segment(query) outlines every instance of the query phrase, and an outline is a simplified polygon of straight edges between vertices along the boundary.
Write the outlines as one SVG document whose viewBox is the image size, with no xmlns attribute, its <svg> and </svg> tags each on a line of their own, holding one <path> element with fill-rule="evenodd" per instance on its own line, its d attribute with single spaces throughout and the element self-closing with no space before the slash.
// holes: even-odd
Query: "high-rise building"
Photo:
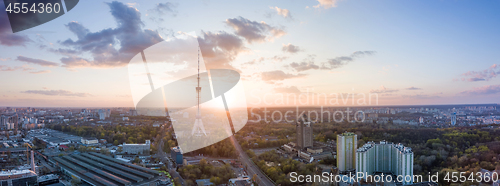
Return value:
<svg viewBox="0 0 500 186">
<path fill-rule="evenodd" d="M 297 137 L 297 146 L 299 150 L 302 149 L 309 147 L 313 147 L 313 131 L 311 122 L 306 119 L 308 118 L 304 115 L 301 120 L 297 123 L 296 129 Z"/>
<path fill-rule="evenodd" d="M 454 126 L 456 125 L 456 118 L 457 120 L 456 116 L 456 112 L 455 112 L 451 114 L 451 125 Z"/>
<path fill-rule="evenodd" d="M 175 163 L 179 165 L 182 165 L 183 163 L 183 158 L 182 151 L 180 147 L 172 147 L 171 150 L 171 156 Z"/>
<path fill-rule="evenodd" d="M 422 124 L 424 124 L 424 118 L 422 117 L 419 118 L 419 123 Z"/>
<path fill-rule="evenodd" d="M 356 157 L 357 139 L 357 135 L 351 132 L 345 132 L 345 133 L 338 135 L 337 136 L 337 166 L 340 172 L 341 171 L 351 171 L 355 169 L 356 163 Z"/>
<path fill-rule="evenodd" d="M 379 143 L 369 142 L 364 145 L 356 151 L 356 171 L 364 173 L 366 175 L 372 175 L 375 173 L 389 173 L 393 175 L 402 176 L 403 184 L 411 184 L 413 177 L 413 153 L 410 147 L 405 147 L 401 144 L 386 143 L 384 140 Z"/>
</svg>

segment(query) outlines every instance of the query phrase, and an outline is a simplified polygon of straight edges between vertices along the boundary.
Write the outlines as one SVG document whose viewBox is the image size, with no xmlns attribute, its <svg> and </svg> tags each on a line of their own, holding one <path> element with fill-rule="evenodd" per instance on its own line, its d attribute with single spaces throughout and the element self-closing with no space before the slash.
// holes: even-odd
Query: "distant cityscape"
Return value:
<svg viewBox="0 0 500 186">
<path fill-rule="evenodd" d="M 18 108 L 8 107 L 0 109 L 0 126 L 2 130 L 1 163 L 3 170 L 0 174 L 2 185 L 49 185 L 54 184 L 127 185 L 172 185 L 176 184 L 187 185 L 195 184 L 200 185 L 268 185 L 276 184 L 276 179 L 268 173 L 265 167 L 283 167 L 279 162 L 269 160 L 258 162 L 260 156 L 277 156 L 306 165 L 314 165 L 317 170 L 343 176 L 362 173 L 363 180 L 371 179 L 375 175 L 390 175 L 392 180 L 397 180 L 397 176 L 414 178 L 415 162 L 416 157 L 413 150 L 400 141 L 367 141 L 355 129 L 336 134 L 336 139 L 320 140 L 323 131 L 318 133 L 318 128 L 329 124 L 321 121 L 321 115 L 306 114 L 314 108 L 301 109 L 305 114 L 300 117 L 290 114 L 287 119 L 297 122 L 273 122 L 271 116 L 257 120 L 251 115 L 262 114 L 262 110 L 249 109 L 249 127 L 281 126 L 293 130 L 287 135 L 271 135 L 267 132 L 262 133 L 244 130 L 235 138 L 244 150 L 236 154 L 247 156 L 247 161 L 232 155 L 222 155 L 226 150 L 213 152 L 209 149 L 222 148 L 217 145 L 186 154 L 176 144 L 172 123 L 168 117 L 141 116 L 132 108 Z M 497 128 L 500 123 L 500 115 L 495 105 L 469 106 L 387 107 L 359 108 L 326 108 L 330 112 L 362 111 L 366 117 L 360 122 L 353 117 L 346 124 L 411 127 L 424 128 L 442 128 L 486 126 Z M 230 174 L 225 180 L 211 176 L 201 179 L 192 179 L 186 171 L 190 168 L 210 165 L 214 169 L 227 169 Z M 413 180 L 391 181 L 396 185 L 406 185 L 417 184 Z M 323 182 L 319 184 L 348 185 L 356 184 L 351 182 Z M 288 108 L 273 108 L 273 110 L 285 110 Z"/>
</svg>

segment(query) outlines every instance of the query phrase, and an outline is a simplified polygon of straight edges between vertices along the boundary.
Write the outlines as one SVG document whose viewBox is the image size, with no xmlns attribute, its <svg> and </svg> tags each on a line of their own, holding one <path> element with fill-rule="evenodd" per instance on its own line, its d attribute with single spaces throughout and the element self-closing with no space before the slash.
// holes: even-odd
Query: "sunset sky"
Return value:
<svg viewBox="0 0 500 186">
<path fill-rule="evenodd" d="M 283 93 L 310 95 L 327 94 L 378 94 L 380 105 L 452 104 L 498 103 L 500 99 L 500 52 L 500 13 L 500 1 L 475 1 L 471 0 L 455 1 L 411 0 L 332 0 L 226 1 L 205 0 L 199 1 L 84 1 L 66 14 L 43 25 L 16 33 L 12 33 L 4 5 L 0 3 L 0 106 L 63 107 L 133 107 L 128 66 L 129 61 L 140 49 L 165 39 L 175 38 L 190 33 L 197 36 L 207 68 L 227 68 L 239 71 L 243 80 L 248 106 L 279 105 L 263 103 L 264 96 L 270 102 Z"/>
</svg>

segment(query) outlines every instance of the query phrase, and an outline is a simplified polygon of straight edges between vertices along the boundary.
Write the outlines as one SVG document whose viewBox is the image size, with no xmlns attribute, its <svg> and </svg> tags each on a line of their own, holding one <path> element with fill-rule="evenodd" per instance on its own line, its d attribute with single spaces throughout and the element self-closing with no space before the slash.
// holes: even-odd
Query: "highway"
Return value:
<svg viewBox="0 0 500 186">
<path fill-rule="evenodd" d="M 254 164 L 243 150 L 235 138 L 234 135 L 231 135 L 230 140 L 233 145 L 238 152 L 239 154 L 239 158 L 245 167 L 250 177 L 253 179 L 253 175 L 255 174 L 257 175 L 257 179 L 256 181 L 259 186 L 274 186 L 275 184 Z"/>
</svg>

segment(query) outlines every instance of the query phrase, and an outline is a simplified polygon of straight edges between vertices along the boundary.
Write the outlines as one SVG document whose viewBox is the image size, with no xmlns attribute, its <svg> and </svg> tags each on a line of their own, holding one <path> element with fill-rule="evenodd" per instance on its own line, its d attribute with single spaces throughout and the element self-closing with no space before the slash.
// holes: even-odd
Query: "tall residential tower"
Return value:
<svg viewBox="0 0 500 186">
<path fill-rule="evenodd" d="M 355 169 L 356 163 L 356 157 L 357 139 L 357 135 L 351 132 L 345 132 L 345 133 L 338 135 L 337 136 L 337 166 L 339 170 L 339 171 L 343 172 L 344 171 L 351 171 Z"/>
<path fill-rule="evenodd" d="M 313 147 L 313 131 L 311 122 L 306 119 L 308 118 L 304 115 L 301 120 L 297 123 L 297 143 L 298 149 L 303 149 L 309 147 Z"/>
</svg>

